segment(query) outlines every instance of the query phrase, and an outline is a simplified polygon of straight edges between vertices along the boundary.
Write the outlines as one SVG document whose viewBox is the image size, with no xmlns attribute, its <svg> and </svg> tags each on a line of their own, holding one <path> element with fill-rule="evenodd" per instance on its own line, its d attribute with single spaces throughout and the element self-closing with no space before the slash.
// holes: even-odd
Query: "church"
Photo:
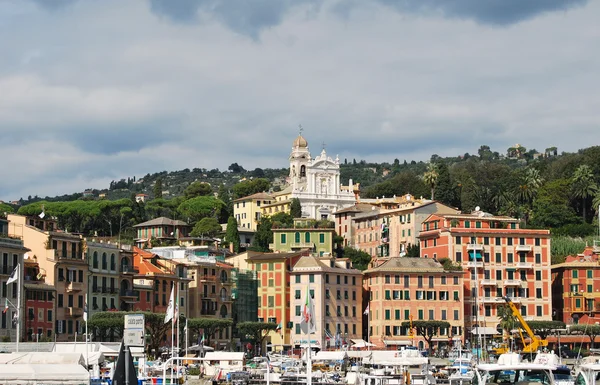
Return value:
<svg viewBox="0 0 600 385">
<path fill-rule="evenodd" d="M 333 213 L 341 209 L 354 205 L 357 201 L 358 187 L 350 180 L 348 186 L 342 186 L 340 178 L 340 164 L 338 156 L 334 159 L 328 156 L 324 147 L 319 155 L 313 158 L 310 153 L 307 140 L 300 133 L 293 143 L 289 158 L 290 164 L 290 171 L 288 181 L 289 185 L 286 190 L 291 193 L 290 198 L 298 198 L 302 207 L 302 217 L 333 220 Z"/>
</svg>

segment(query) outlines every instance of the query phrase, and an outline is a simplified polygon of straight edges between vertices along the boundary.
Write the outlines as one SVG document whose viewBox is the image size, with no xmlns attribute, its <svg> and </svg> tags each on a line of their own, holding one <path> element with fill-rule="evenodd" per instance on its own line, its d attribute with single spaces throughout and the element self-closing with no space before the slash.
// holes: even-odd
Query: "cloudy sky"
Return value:
<svg viewBox="0 0 600 385">
<path fill-rule="evenodd" d="M 162 171 L 196 167 L 225 169 L 234 161 L 247 168 L 286 167 L 291 144 L 301 123 L 313 154 L 320 152 L 323 141 L 331 155 L 372 161 L 427 160 L 431 154 L 450 156 L 475 151 L 484 143 L 501 152 L 515 143 L 540 150 L 556 145 L 560 151 L 573 151 L 599 143 L 600 113 L 600 0 L 70 0 L 0 0 L 0 140 L 3 165 L 0 169 L 0 199 L 10 200 L 31 195 L 55 195 L 107 187 L 110 180 Z"/>
</svg>

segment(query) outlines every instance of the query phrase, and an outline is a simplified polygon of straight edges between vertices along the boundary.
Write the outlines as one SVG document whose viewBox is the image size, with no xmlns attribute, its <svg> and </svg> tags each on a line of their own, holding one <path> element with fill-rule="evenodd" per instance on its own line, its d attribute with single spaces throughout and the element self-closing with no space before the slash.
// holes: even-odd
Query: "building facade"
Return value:
<svg viewBox="0 0 600 385">
<path fill-rule="evenodd" d="M 310 219 L 294 219 L 294 228 L 272 228 L 273 236 L 273 244 L 270 244 L 270 249 L 279 252 L 293 252 L 307 249 L 318 255 L 324 255 L 331 254 L 333 250 L 333 239 L 335 234 L 334 223 L 326 221 L 317 221 Z"/>
<path fill-rule="evenodd" d="M 24 271 L 24 255 L 29 249 L 25 247 L 22 238 L 15 234 L 9 234 L 9 227 L 11 230 L 14 226 L 9 226 L 9 221 L 5 218 L 0 217 L 0 300 L 2 304 L 9 303 L 9 308 L 2 312 L 0 322 L 0 338 L 9 338 L 12 342 L 16 341 L 17 335 L 15 317 L 17 313 L 17 307 L 21 308 L 21 323 L 25 318 L 23 307 L 23 300 L 18 304 L 18 293 L 19 289 L 21 293 L 21 298 L 23 298 Z M 20 274 L 21 278 L 10 284 L 6 284 L 17 265 L 21 266 Z"/>
<path fill-rule="evenodd" d="M 238 223 L 238 226 L 244 229 L 248 229 L 254 231 L 256 231 L 258 223 L 261 217 L 262 213 L 261 207 L 271 204 L 274 199 L 271 195 L 263 192 L 234 200 L 233 205 L 234 216 Z"/>
<path fill-rule="evenodd" d="M 521 229 L 517 219 L 478 212 L 467 214 L 432 214 L 423 223 L 420 235 L 420 247 L 421 257 L 438 259 L 447 258 L 463 267 L 467 273 L 464 279 L 464 299 L 465 327 L 470 330 L 477 325 L 488 328 L 497 328 L 499 321 L 497 314 L 498 307 L 505 303 L 503 297 L 509 297 L 521 311 L 524 318 L 532 320 L 550 320 L 552 316 L 550 234 L 549 230 L 539 230 Z"/>
<path fill-rule="evenodd" d="M 147 246 L 152 247 L 151 242 L 153 238 L 162 241 L 175 241 L 189 236 L 190 226 L 185 222 L 178 220 L 174 220 L 164 217 L 159 217 L 143 223 L 132 226 L 135 228 L 137 235 L 135 242 L 137 246 L 142 248 Z"/>
<path fill-rule="evenodd" d="M 400 346 L 416 346 L 422 350 L 426 348 L 424 339 L 416 334 L 412 336 L 406 324 L 412 320 L 424 320 L 447 321 L 451 326 L 450 330 L 441 330 L 433 340 L 436 345 L 447 344 L 451 337 L 464 337 L 463 279 L 464 272 L 460 270 L 447 270 L 436 260 L 429 258 L 393 257 L 379 260 L 376 265 L 364 271 L 363 284 L 369 300 L 369 309 L 366 316 L 367 334 L 370 342 L 381 348 L 396 348 Z"/>
<path fill-rule="evenodd" d="M 87 297 L 88 305 L 88 317 L 98 312 L 120 310 L 119 297 L 120 260 L 119 249 L 117 245 L 102 242 L 86 241 L 86 256 L 89 272 L 87 285 L 88 289 Z"/>
<path fill-rule="evenodd" d="M 352 268 L 351 263 L 348 259 L 337 259 L 333 257 L 302 256 L 294 266 L 291 273 L 290 291 L 293 295 L 290 299 L 290 306 L 293 311 L 290 321 L 293 325 L 291 339 L 291 343 L 297 348 L 309 343 L 322 349 L 331 348 L 340 348 L 344 345 L 349 345 L 351 339 L 362 339 L 362 274 L 359 270 Z M 302 307 L 306 300 L 307 293 L 312 297 L 315 309 L 316 333 L 308 336 L 301 332 L 300 323 Z"/>
<path fill-rule="evenodd" d="M 552 266 L 552 294 L 554 319 L 562 321 L 568 324 L 589 323 L 593 324 L 600 322 L 600 260 L 599 256 L 600 248 L 588 246 L 584 249 L 583 253 L 572 256 L 567 256 L 565 262 Z"/>
</svg>

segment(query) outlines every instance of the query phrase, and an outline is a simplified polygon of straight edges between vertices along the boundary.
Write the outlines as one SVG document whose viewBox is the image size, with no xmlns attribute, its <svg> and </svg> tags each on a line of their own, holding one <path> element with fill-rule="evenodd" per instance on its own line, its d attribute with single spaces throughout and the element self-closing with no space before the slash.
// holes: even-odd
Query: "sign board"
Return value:
<svg viewBox="0 0 600 385">
<path fill-rule="evenodd" d="M 124 337 L 123 341 L 126 346 L 134 346 L 143 347 L 144 345 L 144 331 L 140 329 L 125 329 L 124 332 Z"/>
<path fill-rule="evenodd" d="M 139 346 L 144 347 L 145 322 L 144 314 L 127 314 L 124 318 L 124 344 L 127 346 Z"/>
</svg>

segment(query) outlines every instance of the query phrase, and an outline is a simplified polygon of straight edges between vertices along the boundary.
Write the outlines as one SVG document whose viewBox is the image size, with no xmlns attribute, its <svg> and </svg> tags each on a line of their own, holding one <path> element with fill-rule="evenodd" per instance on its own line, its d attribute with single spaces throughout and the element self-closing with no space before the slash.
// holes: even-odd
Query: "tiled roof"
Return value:
<svg viewBox="0 0 600 385">
<path fill-rule="evenodd" d="M 295 257 L 302 255 L 302 252 L 278 253 L 270 253 L 260 252 L 248 251 L 248 255 L 247 260 L 253 261 L 266 260 L 276 260 L 287 259 Z"/>
<path fill-rule="evenodd" d="M 140 248 L 134 247 L 134 267 L 138 267 L 140 275 L 169 275 L 173 276 L 173 274 L 165 271 L 151 263 L 151 259 L 155 257 L 156 255 Z"/>
<path fill-rule="evenodd" d="M 273 197 L 271 195 L 264 192 L 260 192 L 258 193 L 252 194 L 252 195 L 236 199 L 232 202 L 243 201 L 253 199 L 273 199 Z"/>
<path fill-rule="evenodd" d="M 333 267 L 330 266 L 330 261 L 335 258 L 327 258 L 317 257 L 313 255 L 304 256 L 299 259 L 294 266 L 293 272 L 307 271 L 311 271 L 338 272 L 342 271 L 346 274 L 350 274 L 353 273 L 358 274 L 362 274 L 359 270 L 354 268 L 348 269 L 341 267 L 337 265 Z M 338 261 L 346 261 L 346 259 L 338 259 Z"/>
<path fill-rule="evenodd" d="M 366 203 L 357 203 L 352 206 L 347 207 L 339 210 L 333 213 L 333 215 L 341 214 L 346 213 L 355 213 L 371 211 L 376 206 Z"/>
<path fill-rule="evenodd" d="M 135 227 L 141 227 L 160 226 L 164 225 L 179 226 L 189 226 L 186 222 L 178 220 L 174 220 L 164 217 L 160 217 L 132 226 Z"/>
<path fill-rule="evenodd" d="M 388 272 L 446 272 L 441 264 L 434 259 L 424 258 L 393 257 L 392 257 L 377 267 L 371 268 L 363 272 L 366 273 L 371 273 L 387 271 Z"/>
</svg>

